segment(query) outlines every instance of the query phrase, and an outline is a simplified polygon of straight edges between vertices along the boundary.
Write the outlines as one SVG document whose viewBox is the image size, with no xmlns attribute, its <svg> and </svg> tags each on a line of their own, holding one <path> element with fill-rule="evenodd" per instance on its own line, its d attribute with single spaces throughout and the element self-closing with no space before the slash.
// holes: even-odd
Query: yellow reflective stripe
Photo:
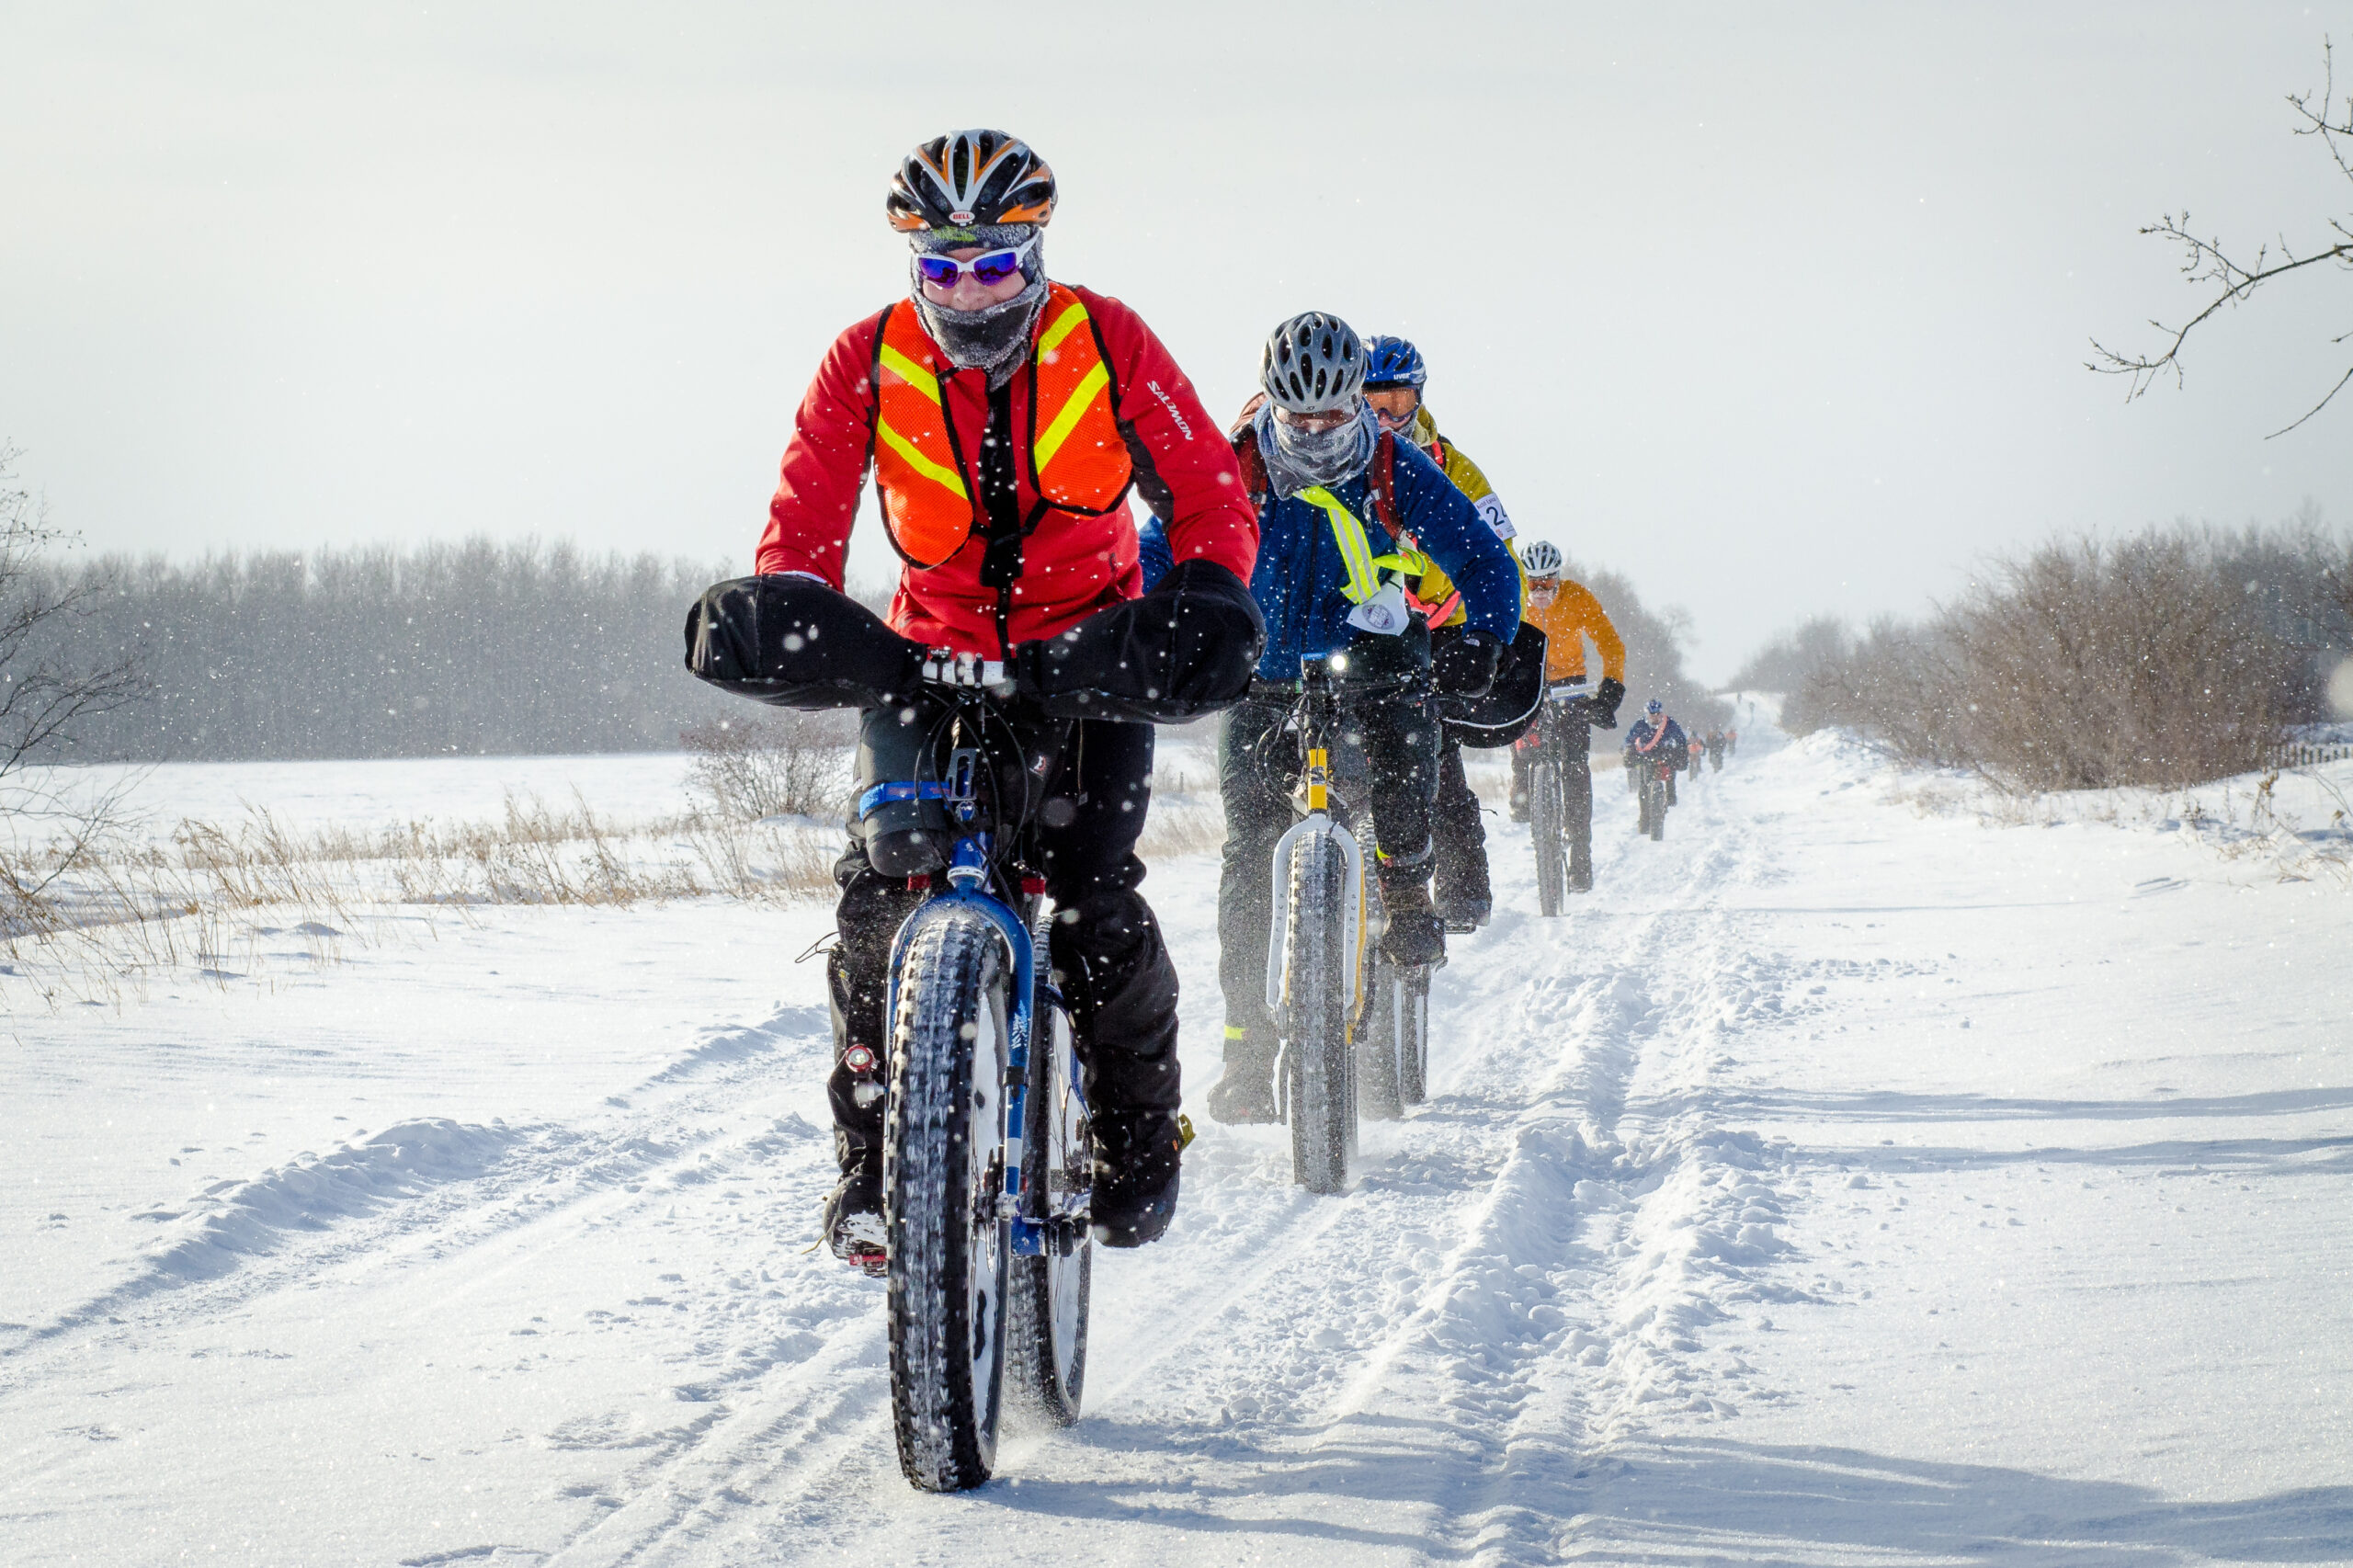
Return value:
<svg viewBox="0 0 2353 1568">
<path fill-rule="evenodd" d="M 885 344 L 881 350 L 881 362 L 937 404 L 942 400 L 937 378 L 927 369 L 915 362 L 898 349 Z"/>
<path fill-rule="evenodd" d="M 1224 1039 L 1234 1040 L 1246 1038 L 1248 1030 L 1245 1027 L 1227 1025 L 1224 1030 Z"/>
<path fill-rule="evenodd" d="M 1041 362 L 1045 355 L 1056 348 L 1063 339 L 1088 319 L 1084 303 L 1074 301 L 1040 335 L 1038 346 L 1038 354 Z"/>
<path fill-rule="evenodd" d="M 953 470 L 932 460 L 879 417 L 875 428 L 885 445 L 922 474 L 948 489 L 960 498 L 969 498 L 962 477 Z"/>
<path fill-rule="evenodd" d="M 1341 591 L 1351 604 L 1361 604 L 1376 596 L 1381 588 L 1379 574 L 1362 523 L 1322 485 L 1308 487 L 1298 494 L 1325 512 L 1347 571 L 1347 580 Z"/>
<path fill-rule="evenodd" d="M 1094 398 L 1108 386 L 1108 369 L 1098 361 L 1083 378 L 1070 398 L 1038 439 L 1034 450 L 1036 468 L 1041 472 L 1047 468 Z"/>
</svg>

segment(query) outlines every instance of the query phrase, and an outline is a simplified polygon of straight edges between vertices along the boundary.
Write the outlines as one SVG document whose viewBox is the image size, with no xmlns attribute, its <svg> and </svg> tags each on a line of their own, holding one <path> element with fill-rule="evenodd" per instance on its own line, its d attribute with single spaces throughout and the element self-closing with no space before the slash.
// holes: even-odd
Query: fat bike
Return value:
<svg viewBox="0 0 2353 1568">
<path fill-rule="evenodd" d="M 1343 720 L 1348 702 L 1391 694 L 1400 684 L 1341 684 L 1349 677 L 1347 654 L 1304 658 L 1292 712 L 1267 738 L 1268 744 L 1290 743 L 1279 761 L 1261 755 L 1260 767 L 1282 768 L 1299 819 L 1278 843 L 1273 857 L 1266 998 L 1279 1040 L 1274 1074 L 1279 1113 L 1290 1131 L 1295 1180 L 1314 1193 L 1342 1192 L 1358 1147 L 1359 1110 L 1390 1117 L 1426 1097 L 1428 970 L 1392 964 L 1376 948 L 1387 926 L 1379 890 L 1370 801 L 1370 763 Z"/>
<path fill-rule="evenodd" d="M 1032 831 L 1057 806 L 1039 782 L 1057 777 L 1072 726 L 1066 722 L 1011 718 L 986 688 L 926 687 L 936 712 L 909 778 L 875 783 L 861 795 L 859 815 L 908 801 L 953 840 L 945 867 L 896 934 L 891 960 L 883 1177 L 891 1381 L 898 1453 L 905 1477 L 921 1490 L 943 1492 L 977 1487 L 993 1474 L 1000 1417 L 1008 1406 L 1061 1426 L 1077 1420 L 1085 1381 L 1092 1248 L 1087 1215 L 1094 1163 L 1086 1104 L 1064 1002 L 1050 979 L 1052 908 L 1036 871 Z"/>
</svg>

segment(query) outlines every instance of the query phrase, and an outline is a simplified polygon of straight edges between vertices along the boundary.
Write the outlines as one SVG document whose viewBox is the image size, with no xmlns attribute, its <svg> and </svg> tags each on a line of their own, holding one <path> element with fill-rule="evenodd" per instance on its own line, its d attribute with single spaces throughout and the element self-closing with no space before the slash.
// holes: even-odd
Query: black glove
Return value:
<svg viewBox="0 0 2353 1568">
<path fill-rule="evenodd" d="M 1263 619 L 1244 581 L 1222 565 L 1197 557 L 1176 565 L 1142 597 L 1110 607 L 1058 636 L 1017 646 L 1014 666 L 1020 689 L 1055 716 L 1176 722 L 1229 707 L 1245 696 L 1266 636 Z"/>
<path fill-rule="evenodd" d="M 798 575 L 778 574 L 732 580 L 713 585 L 691 608 L 685 626 L 687 668 L 696 676 L 724 690 L 774 705 L 806 710 L 867 706 L 916 689 L 926 649 L 895 632 L 870 609 L 824 584 Z"/>
<path fill-rule="evenodd" d="M 1604 676 L 1593 699 L 1594 722 L 1598 728 L 1613 731 L 1617 726 L 1617 712 L 1626 694 L 1626 687 L 1621 681 Z"/>
<path fill-rule="evenodd" d="M 1446 639 L 1432 649 L 1433 688 L 1441 697 L 1472 698 L 1483 694 L 1493 682 L 1503 643 L 1495 634 L 1479 629 L 1466 629 L 1457 637 Z"/>
</svg>

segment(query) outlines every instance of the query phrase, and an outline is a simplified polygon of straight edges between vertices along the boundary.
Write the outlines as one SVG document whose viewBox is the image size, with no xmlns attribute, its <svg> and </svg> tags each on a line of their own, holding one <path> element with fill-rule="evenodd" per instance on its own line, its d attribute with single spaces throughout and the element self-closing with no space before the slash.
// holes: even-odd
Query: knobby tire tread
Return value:
<svg viewBox="0 0 2353 1568">
<path fill-rule="evenodd" d="M 1341 852 L 1325 837 L 1305 838 L 1293 851 L 1289 878 L 1290 917 L 1284 959 L 1290 1029 L 1287 1055 L 1295 1178 L 1312 1192 L 1332 1195 L 1345 1190 L 1355 1116 L 1350 1090 L 1348 1018 L 1354 998 L 1342 994 L 1346 981 L 1344 940 L 1352 936 L 1356 912 L 1341 908 L 1347 881 Z"/>
<path fill-rule="evenodd" d="M 1530 771 L 1530 823 L 1535 852 L 1540 916 L 1549 918 L 1560 915 L 1565 897 L 1566 879 L 1565 846 L 1560 771 L 1552 758 L 1541 756 Z"/>
<path fill-rule="evenodd" d="M 999 1114 L 1005 1042 L 978 1038 L 987 991 L 997 989 L 999 1027 L 1006 1017 L 1008 984 L 998 932 L 975 913 L 951 912 L 928 917 L 921 911 L 899 975 L 886 1136 L 885 1214 L 889 1237 L 888 1308 L 894 1425 L 902 1471 L 919 1490 L 961 1491 L 986 1483 L 993 1471 L 1002 1374 L 976 1403 L 970 1346 L 974 1332 L 966 1297 L 973 1230 L 970 1172 L 976 1062 L 985 1052 L 995 1070 L 987 1096 L 989 1114 Z M 989 1289 L 996 1314 L 996 1354 L 1002 1355 L 1006 1276 L 1000 1268 Z M 995 1194 L 985 1191 L 978 1200 L 994 1205 Z"/>
<path fill-rule="evenodd" d="M 1090 1238 L 1077 1244 L 1074 1278 L 1065 1281 L 1078 1296 L 1073 1365 L 1066 1378 L 1057 1369 L 1051 1335 L 1054 1319 L 1054 1258 L 1049 1254 L 1011 1257 L 1005 1381 L 1007 1410 L 1016 1410 L 1033 1426 L 1069 1426 L 1078 1420 L 1084 1395 L 1093 1245 Z M 1024 1151 L 1025 1182 L 1029 1192 L 1050 1196 L 1051 1119 L 1056 1118 L 1057 1066 L 1068 1023 L 1049 1001 L 1041 983 L 1033 1015 L 1033 1035 L 1028 1074 L 1028 1139 Z M 1078 1158 L 1091 1159 L 1090 1152 L 1081 1147 Z"/>
</svg>

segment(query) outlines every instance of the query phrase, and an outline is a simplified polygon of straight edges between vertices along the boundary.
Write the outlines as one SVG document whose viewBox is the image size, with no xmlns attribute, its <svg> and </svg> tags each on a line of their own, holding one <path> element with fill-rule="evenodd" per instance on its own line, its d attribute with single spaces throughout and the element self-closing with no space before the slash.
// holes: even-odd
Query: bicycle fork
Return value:
<svg viewBox="0 0 2353 1568">
<path fill-rule="evenodd" d="M 1029 1218 L 1024 1154 L 1033 1116 L 1052 1114 L 1053 1107 L 1035 1108 L 1029 1104 L 1028 1064 L 1036 1039 L 1036 960 L 1047 949 L 1051 916 L 1041 910 L 1035 931 L 986 888 L 986 848 L 968 836 L 956 843 L 948 873 L 952 890 L 927 902 L 926 908 L 956 903 L 984 918 L 1000 937 L 1012 971 L 1006 1012 L 1007 1062 L 1000 1091 L 1004 1166 L 996 1199 L 997 1218 L 1010 1221 L 1011 1249 L 1016 1255 L 1038 1255 L 1056 1248 L 1058 1232 L 1076 1218 L 1058 1212 L 1051 1192 L 1043 1195 L 1044 1220 Z M 896 1017 L 898 979 L 906 944 L 917 919 L 912 915 L 893 940 L 886 1016 Z M 1023 878 L 1023 892 L 1034 897 L 1044 893 L 1042 879 Z M 1047 1050 L 1055 1048 L 1049 1028 L 1044 1043 Z"/>
</svg>

